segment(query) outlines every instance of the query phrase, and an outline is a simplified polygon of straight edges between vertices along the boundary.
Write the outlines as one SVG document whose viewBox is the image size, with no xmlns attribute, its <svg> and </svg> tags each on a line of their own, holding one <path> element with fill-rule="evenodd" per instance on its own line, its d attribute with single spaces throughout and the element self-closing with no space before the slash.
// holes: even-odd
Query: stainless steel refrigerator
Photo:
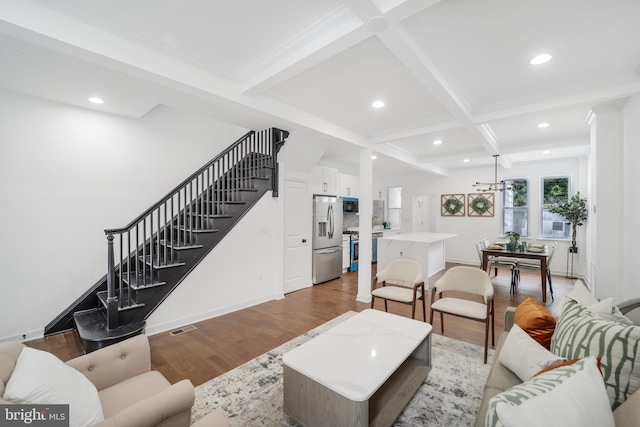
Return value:
<svg viewBox="0 0 640 427">
<path fill-rule="evenodd" d="M 317 284 L 340 277 L 342 272 L 342 234 L 343 218 L 342 201 L 339 197 L 315 195 L 313 199 L 313 232 L 312 243 L 313 247 L 312 264 L 312 283 Z"/>
</svg>

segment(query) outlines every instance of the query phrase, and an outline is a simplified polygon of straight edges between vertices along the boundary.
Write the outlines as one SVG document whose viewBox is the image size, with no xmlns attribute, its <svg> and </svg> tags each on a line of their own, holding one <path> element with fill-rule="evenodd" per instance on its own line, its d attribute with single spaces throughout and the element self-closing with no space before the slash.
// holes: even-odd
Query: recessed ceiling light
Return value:
<svg viewBox="0 0 640 427">
<path fill-rule="evenodd" d="M 372 155 L 371 157 L 373 160 L 377 159 L 377 156 L 376 155 Z"/>
<path fill-rule="evenodd" d="M 384 107 L 385 103 L 381 100 L 377 100 L 372 103 L 372 107 L 378 109 Z"/>
<path fill-rule="evenodd" d="M 551 60 L 552 56 L 549 54 L 540 54 L 531 59 L 530 64 L 533 65 L 540 65 L 545 63 Z"/>
<path fill-rule="evenodd" d="M 470 161 L 470 159 L 464 159 L 463 162 L 465 163 L 469 163 Z"/>
<path fill-rule="evenodd" d="M 544 154 L 550 154 L 550 150 L 545 150 L 541 153 Z"/>
<path fill-rule="evenodd" d="M 438 145 L 442 144 L 442 141 L 440 140 L 434 140 L 433 143 L 434 145 Z"/>
<path fill-rule="evenodd" d="M 537 125 L 538 128 L 545 128 L 549 127 L 549 123 L 543 122 Z"/>
<path fill-rule="evenodd" d="M 104 100 L 98 97 L 92 97 L 88 99 L 91 103 L 98 104 L 104 104 Z"/>
</svg>

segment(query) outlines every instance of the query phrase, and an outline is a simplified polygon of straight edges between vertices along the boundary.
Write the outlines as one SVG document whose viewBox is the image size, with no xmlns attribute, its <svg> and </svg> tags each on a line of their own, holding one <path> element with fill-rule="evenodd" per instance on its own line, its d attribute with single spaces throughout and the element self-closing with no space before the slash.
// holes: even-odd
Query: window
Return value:
<svg viewBox="0 0 640 427">
<path fill-rule="evenodd" d="M 570 178 L 566 176 L 562 177 L 547 177 L 541 179 L 541 222 L 542 220 L 540 238 L 569 239 L 571 228 L 567 220 L 560 215 L 551 213 L 548 209 L 549 205 L 568 200 L 570 192 Z"/>
<path fill-rule="evenodd" d="M 502 234 L 512 231 L 519 233 L 521 237 L 528 237 L 528 180 L 524 179 L 515 179 L 513 180 L 505 180 L 505 185 L 511 188 L 503 191 L 503 196 L 502 211 L 503 215 L 502 228 Z"/>
<path fill-rule="evenodd" d="M 401 228 L 401 215 L 402 199 L 401 195 L 402 189 L 401 187 L 388 187 L 388 219 L 391 225 L 391 228 Z"/>
</svg>

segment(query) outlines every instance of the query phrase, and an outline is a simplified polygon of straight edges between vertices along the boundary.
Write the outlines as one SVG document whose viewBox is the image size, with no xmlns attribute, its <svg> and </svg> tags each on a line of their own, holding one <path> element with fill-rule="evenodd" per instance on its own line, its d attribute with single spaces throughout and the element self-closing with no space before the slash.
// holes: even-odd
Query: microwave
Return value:
<svg viewBox="0 0 640 427">
<path fill-rule="evenodd" d="M 344 198 L 343 199 L 343 213 L 346 214 L 357 214 L 358 212 L 358 199 L 356 198 L 352 198 L 346 197 Z"/>
</svg>

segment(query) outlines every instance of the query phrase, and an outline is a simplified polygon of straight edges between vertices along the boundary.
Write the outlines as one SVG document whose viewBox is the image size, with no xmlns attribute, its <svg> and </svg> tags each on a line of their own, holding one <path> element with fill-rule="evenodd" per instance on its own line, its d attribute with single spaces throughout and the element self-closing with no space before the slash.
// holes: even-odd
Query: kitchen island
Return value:
<svg viewBox="0 0 640 427">
<path fill-rule="evenodd" d="M 422 266 L 423 272 L 425 278 L 425 284 L 428 284 L 428 278 L 437 273 L 445 268 L 445 240 L 458 236 L 456 234 L 424 232 L 412 232 L 410 233 L 404 233 L 383 237 L 378 239 L 378 260 L 377 271 L 380 271 L 386 267 L 391 260 L 401 258 L 417 260 Z"/>
</svg>

